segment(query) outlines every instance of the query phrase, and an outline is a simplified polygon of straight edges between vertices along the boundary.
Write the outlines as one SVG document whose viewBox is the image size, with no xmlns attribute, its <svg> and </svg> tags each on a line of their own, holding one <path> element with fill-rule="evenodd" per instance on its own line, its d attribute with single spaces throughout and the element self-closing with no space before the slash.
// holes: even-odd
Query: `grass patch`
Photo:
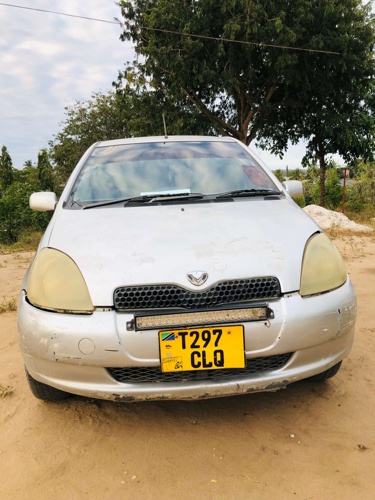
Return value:
<svg viewBox="0 0 375 500">
<path fill-rule="evenodd" d="M 24 232 L 20 237 L 17 242 L 10 245 L 0 244 L 0 254 L 6 254 L 18 252 L 31 251 L 36 251 L 37 248 L 43 233 L 41 232 Z"/>
<path fill-rule="evenodd" d="M 13 394 L 13 389 L 11 386 L 7 386 L 5 387 L 0 384 L 0 398 L 4 398 Z"/>
<path fill-rule="evenodd" d="M 2 314 L 8 312 L 15 312 L 17 309 L 17 302 L 15 298 L 10 299 L 6 299 L 4 298 L 2 302 L 0 304 L 0 314 Z"/>
<path fill-rule="evenodd" d="M 359 224 L 362 224 L 370 227 L 375 228 L 375 210 L 374 208 L 370 210 L 364 210 L 360 212 L 353 211 L 349 210 L 345 210 L 344 216 L 345 215 L 351 220 Z"/>
<path fill-rule="evenodd" d="M 375 239 L 375 218 L 370 214 L 352 212 L 348 210 L 343 214 L 350 220 L 354 222 L 368 227 L 369 228 L 373 229 L 373 231 L 354 231 L 353 229 L 345 228 L 338 226 L 334 226 L 328 229 L 323 230 L 330 238 L 351 237 L 365 237 L 371 239 Z M 336 212 L 341 212 L 341 210 L 337 208 Z"/>
<path fill-rule="evenodd" d="M 331 239 L 343 237 L 363 237 L 371 239 L 375 239 L 375 231 L 371 232 L 365 231 L 354 231 L 350 229 L 348 229 L 337 227 L 332 227 L 328 229 L 323 230 Z"/>
</svg>

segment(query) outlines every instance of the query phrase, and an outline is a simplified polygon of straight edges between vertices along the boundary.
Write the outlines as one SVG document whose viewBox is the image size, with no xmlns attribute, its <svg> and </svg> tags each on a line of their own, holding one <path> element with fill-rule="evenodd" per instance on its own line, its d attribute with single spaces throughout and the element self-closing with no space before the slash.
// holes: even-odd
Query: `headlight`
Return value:
<svg viewBox="0 0 375 500">
<path fill-rule="evenodd" d="M 94 309 L 87 286 L 81 273 L 74 261 L 64 253 L 53 249 L 43 248 L 36 257 L 31 267 L 28 280 L 27 289 L 27 295 L 31 304 L 44 309 L 65 312 L 90 314 Z"/>
<path fill-rule="evenodd" d="M 303 259 L 301 274 L 300 292 L 301 296 L 307 296 L 322 293 L 336 288 L 345 283 L 347 276 L 345 265 L 337 249 L 328 237 L 324 233 L 319 233 L 312 236 L 308 241 L 305 248 Z"/>
</svg>

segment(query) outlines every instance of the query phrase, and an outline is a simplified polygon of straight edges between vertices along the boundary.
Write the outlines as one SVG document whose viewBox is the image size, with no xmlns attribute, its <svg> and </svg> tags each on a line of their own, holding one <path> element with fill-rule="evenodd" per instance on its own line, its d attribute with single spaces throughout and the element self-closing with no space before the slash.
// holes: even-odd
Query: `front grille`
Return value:
<svg viewBox="0 0 375 500">
<path fill-rule="evenodd" d="M 274 299 L 280 297 L 280 285 L 277 277 L 260 277 L 245 279 L 231 280 L 220 282 L 209 288 L 203 291 L 198 292 L 194 292 L 178 286 L 167 284 L 135 286 L 126 286 L 117 288 L 114 293 L 114 300 L 115 308 L 120 311 L 130 311 L 146 309 L 164 309 L 179 308 L 192 310 L 193 309 L 208 308 L 226 304 L 242 302 L 252 300 L 257 300 Z"/>
<path fill-rule="evenodd" d="M 117 382 L 131 384 L 154 383 L 179 382 L 202 381 L 206 380 L 221 381 L 226 381 L 236 377 L 244 377 L 277 370 L 283 367 L 291 357 L 292 353 L 287 353 L 273 356 L 250 359 L 246 360 L 246 367 L 242 369 L 231 369 L 203 370 L 180 372 L 165 373 L 161 372 L 160 367 L 141 367 L 119 368 L 108 368 L 107 371 Z"/>
</svg>

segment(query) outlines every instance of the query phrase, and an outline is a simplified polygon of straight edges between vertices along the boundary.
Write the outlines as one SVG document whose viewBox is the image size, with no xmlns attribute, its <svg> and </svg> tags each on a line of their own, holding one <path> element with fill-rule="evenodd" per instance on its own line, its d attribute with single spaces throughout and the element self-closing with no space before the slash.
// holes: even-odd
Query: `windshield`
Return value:
<svg viewBox="0 0 375 500">
<path fill-rule="evenodd" d="M 70 203 L 84 204 L 123 199 L 152 194 L 179 194 L 200 193 L 204 195 L 212 195 L 236 190 L 257 189 L 276 190 L 274 183 L 246 150 L 236 143 L 215 141 L 179 142 L 166 140 L 165 142 L 157 142 L 114 145 L 95 148 L 83 167 L 74 185 L 70 195 Z"/>
</svg>

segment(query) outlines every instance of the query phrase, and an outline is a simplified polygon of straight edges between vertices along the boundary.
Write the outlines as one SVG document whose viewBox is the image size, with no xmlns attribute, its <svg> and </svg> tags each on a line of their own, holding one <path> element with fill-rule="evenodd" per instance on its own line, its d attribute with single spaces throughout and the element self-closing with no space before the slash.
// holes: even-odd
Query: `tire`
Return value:
<svg viewBox="0 0 375 500">
<path fill-rule="evenodd" d="M 55 402 L 65 400 L 72 395 L 68 393 L 47 385 L 43 383 L 37 381 L 33 378 L 31 376 L 25 368 L 27 380 L 31 391 L 36 398 L 48 402 Z"/>
<path fill-rule="evenodd" d="M 323 382 L 331 378 L 337 374 L 341 366 L 342 362 L 341 360 L 340 362 L 333 366 L 327 370 L 321 373 L 308 378 L 307 380 L 309 381 L 316 382 Z"/>
</svg>

